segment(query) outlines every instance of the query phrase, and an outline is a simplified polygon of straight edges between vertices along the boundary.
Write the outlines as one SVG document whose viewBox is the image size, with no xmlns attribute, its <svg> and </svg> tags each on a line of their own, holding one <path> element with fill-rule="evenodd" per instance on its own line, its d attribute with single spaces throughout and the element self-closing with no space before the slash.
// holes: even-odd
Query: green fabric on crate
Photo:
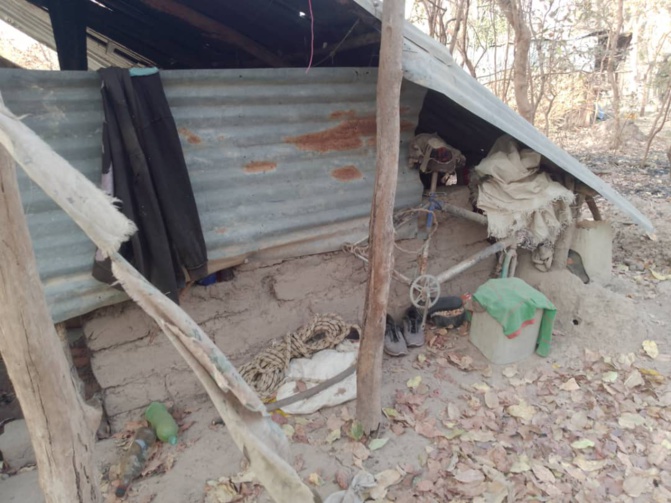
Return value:
<svg viewBox="0 0 671 503">
<path fill-rule="evenodd" d="M 554 321 L 556 314 L 556 307 L 541 293 L 519 278 L 503 278 L 501 279 L 492 279 L 481 285 L 473 295 L 473 299 L 477 301 L 489 314 L 502 325 L 504 334 L 509 336 L 519 331 L 527 321 L 533 320 L 537 309 L 543 309 L 543 314 L 540 326 L 536 353 L 544 357 L 549 355 Z"/>
</svg>

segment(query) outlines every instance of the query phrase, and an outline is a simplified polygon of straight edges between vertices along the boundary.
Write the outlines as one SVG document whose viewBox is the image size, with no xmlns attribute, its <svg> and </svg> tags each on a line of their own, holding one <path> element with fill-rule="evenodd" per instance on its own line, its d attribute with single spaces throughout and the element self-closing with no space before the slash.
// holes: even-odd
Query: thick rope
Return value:
<svg viewBox="0 0 671 503">
<path fill-rule="evenodd" d="M 298 331 L 289 333 L 281 339 L 273 341 L 270 347 L 239 368 L 239 373 L 243 378 L 259 395 L 264 400 L 270 399 L 284 381 L 286 371 L 292 358 L 309 357 L 321 350 L 334 348 L 343 341 L 353 330 L 362 333 L 359 326 L 346 323 L 340 316 L 333 314 L 316 315 L 308 325 L 301 327 Z"/>
</svg>

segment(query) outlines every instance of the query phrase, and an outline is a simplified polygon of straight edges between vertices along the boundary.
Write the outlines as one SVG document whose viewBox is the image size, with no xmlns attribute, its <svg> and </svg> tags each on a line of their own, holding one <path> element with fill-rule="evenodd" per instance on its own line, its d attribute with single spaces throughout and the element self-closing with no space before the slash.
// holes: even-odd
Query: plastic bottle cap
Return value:
<svg viewBox="0 0 671 503">
<path fill-rule="evenodd" d="M 171 436 L 170 438 L 169 436 L 168 442 L 172 445 L 176 445 L 178 440 L 177 436 Z"/>
</svg>

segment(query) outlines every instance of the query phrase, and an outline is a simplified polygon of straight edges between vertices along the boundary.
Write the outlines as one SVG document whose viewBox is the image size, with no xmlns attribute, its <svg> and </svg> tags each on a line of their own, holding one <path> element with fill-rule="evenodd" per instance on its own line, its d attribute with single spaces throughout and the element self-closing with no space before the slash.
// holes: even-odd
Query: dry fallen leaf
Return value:
<svg viewBox="0 0 671 503">
<path fill-rule="evenodd" d="M 654 466 L 661 466 L 669 455 L 669 449 L 663 444 L 655 444 L 649 448 L 649 453 L 647 457 L 647 462 Z"/>
<path fill-rule="evenodd" d="M 422 376 L 417 375 L 407 381 L 407 386 L 412 389 L 418 387 L 422 380 Z"/>
<path fill-rule="evenodd" d="M 575 379 L 576 378 L 570 378 L 569 380 L 564 383 L 560 386 L 560 389 L 566 391 L 575 391 L 579 389 L 580 389 L 580 387 L 577 383 Z"/>
<path fill-rule="evenodd" d="M 533 418 L 536 413 L 536 409 L 532 406 L 528 404 L 522 399 L 519 404 L 510 406 L 507 409 L 508 413 L 512 416 L 523 420 L 528 422 Z"/>
<path fill-rule="evenodd" d="M 514 462 L 510 468 L 510 472 L 513 473 L 523 473 L 528 471 L 532 469 L 531 468 L 527 461 L 529 461 L 520 458 L 518 461 Z"/>
<path fill-rule="evenodd" d="M 322 486 L 324 482 L 319 474 L 315 472 L 312 472 L 308 477 L 308 482 L 312 485 L 317 487 Z"/>
<path fill-rule="evenodd" d="M 386 496 L 387 488 L 399 482 L 402 477 L 401 473 L 394 469 L 387 469 L 375 475 L 376 484 L 377 485 L 370 490 L 370 496 L 375 500 L 380 500 Z"/>
<path fill-rule="evenodd" d="M 607 460 L 589 460 L 579 456 L 574 459 L 573 463 L 584 471 L 588 472 L 597 471 L 603 468 L 607 462 Z"/>
<path fill-rule="evenodd" d="M 631 497 L 635 498 L 640 496 L 645 493 L 651 492 L 653 488 L 653 482 L 648 478 L 643 477 L 639 476 L 630 476 L 624 479 L 623 485 L 623 489 L 625 493 Z"/>
<path fill-rule="evenodd" d="M 658 384 L 662 384 L 664 381 L 664 377 L 657 371 L 653 369 L 639 368 L 639 372 L 647 379 Z"/>
<path fill-rule="evenodd" d="M 510 378 L 514 377 L 517 373 L 518 372 L 517 367 L 513 365 L 514 366 L 509 366 L 503 369 L 502 374 L 506 377 Z"/>
<path fill-rule="evenodd" d="M 230 503 L 239 500 L 240 496 L 237 490 L 228 478 L 223 477 L 217 481 L 213 480 L 207 481 L 205 490 L 206 494 L 205 501 L 207 503 Z"/>
<path fill-rule="evenodd" d="M 447 356 L 449 360 L 457 366 L 460 370 L 465 371 L 470 371 L 474 370 L 472 365 L 473 363 L 473 358 L 467 355 L 463 355 L 455 353 L 448 353 Z"/>
<path fill-rule="evenodd" d="M 432 481 L 428 480 L 421 480 L 416 486 L 417 491 L 422 492 L 427 492 L 431 491 L 434 487 L 434 483 Z"/>
<path fill-rule="evenodd" d="M 551 483 L 555 483 L 556 479 L 554 475 L 548 468 L 544 466 L 539 462 L 534 462 L 531 467 L 532 471 L 537 478 L 542 482 Z"/>
<path fill-rule="evenodd" d="M 461 416 L 461 412 L 457 404 L 450 402 L 447 407 L 447 411 L 449 419 L 454 420 L 452 421 L 459 419 Z"/>
<path fill-rule="evenodd" d="M 341 430 L 339 429 L 335 429 L 337 430 L 332 430 L 327 436 L 325 440 L 327 442 L 326 443 L 330 444 L 341 438 Z"/>
<path fill-rule="evenodd" d="M 370 452 L 368 448 L 363 444 L 358 442 L 353 443 L 348 445 L 354 457 L 364 461 L 370 456 Z"/>
<path fill-rule="evenodd" d="M 466 469 L 468 470 L 459 471 L 454 475 L 456 480 L 463 483 L 481 482 L 485 480 L 484 474 L 480 470 L 470 469 Z"/>
<path fill-rule="evenodd" d="M 659 351 L 656 342 L 652 340 L 644 340 L 642 344 L 643 349 L 650 358 L 655 359 L 659 356 Z"/>
<path fill-rule="evenodd" d="M 395 419 L 400 417 L 399 413 L 396 409 L 392 408 L 383 408 L 382 410 L 384 415 L 389 419 Z"/>
<path fill-rule="evenodd" d="M 477 383 L 472 385 L 473 389 L 480 392 L 484 393 L 489 392 L 491 388 L 485 383 Z"/>
<path fill-rule="evenodd" d="M 383 447 L 389 440 L 389 438 L 378 438 L 370 441 L 369 446 L 370 451 L 374 451 L 379 449 Z"/>
<path fill-rule="evenodd" d="M 340 489 L 345 490 L 349 488 L 350 478 L 349 472 L 344 469 L 338 469 L 335 475 L 335 480 L 338 485 Z"/>
<path fill-rule="evenodd" d="M 440 436 L 444 436 L 444 433 L 442 432 L 436 427 L 434 418 L 430 418 L 422 421 L 417 421 L 415 425 L 415 431 L 419 434 L 428 438 L 435 438 Z"/>
<path fill-rule="evenodd" d="M 641 415 L 632 413 L 625 412 L 621 414 L 618 420 L 618 424 L 623 428 L 628 429 L 633 429 L 637 427 L 645 424 L 645 419 Z"/>
<path fill-rule="evenodd" d="M 649 269 L 654 278 L 660 281 L 662 281 L 671 280 L 671 274 L 662 274 L 655 271 L 651 268 Z"/>
<path fill-rule="evenodd" d="M 588 439 L 583 439 L 575 441 L 571 444 L 572 449 L 573 448 L 578 450 L 590 448 L 595 446 L 594 442 Z"/>
<path fill-rule="evenodd" d="M 295 430 L 293 426 L 289 424 L 285 424 L 281 427 L 285 434 L 288 438 L 292 438 L 295 432 Z"/>
<path fill-rule="evenodd" d="M 635 369 L 630 374 L 625 380 L 624 384 L 627 388 L 631 389 L 645 384 L 645 382 L 639 371 Z"/>
<path fill-rule="evenodd" d="M 614 371 L 611 371 L 603 373 L 601 378 L 603 382 L 609 383 L 613 383 L 617 380 L 618 376 L 618 373 Z"/>
<path fill-rule="evenodd" d="M 488 391 L 487 393 L 486 391 L 484 398 L 486 406 L 491 409 L 495 409 L 499 407 L 499 402 L 498 395 L 493 391 Z"/>
</svg>

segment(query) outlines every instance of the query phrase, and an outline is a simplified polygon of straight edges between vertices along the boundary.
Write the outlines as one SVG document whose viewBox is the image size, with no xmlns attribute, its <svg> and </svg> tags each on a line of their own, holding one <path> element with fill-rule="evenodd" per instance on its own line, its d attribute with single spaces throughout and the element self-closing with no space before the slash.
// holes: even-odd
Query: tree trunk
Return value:
<svg viewBox="0 0 671 503">
<path fill-rule="evenodd" d="M 32 441 L 38 467 L 40 484 L 47 503 L 93 503 L 101 500 L 98 484 L 98 475 L 93 460 L 94 436 L 100 417 L 98 412 L 85 404 L 76 389 L 71 370 L 60 340 L 55 330 L 44 295 L 20 198 L 13 160 L 0 145 L 0 288 L 0 351 L 21 406 Z"/>
<path fill-rule="evenodd" d="M 612 102 L 614 117 L 614 129 L 611 141 L 611 148 L 615 149 L 619 148 L 621 141 L 620 95 L 619 83 L 616 72 L 617 50 L 619 36 L 622 30 L 623 24 L 623 0 L 617 0 L 617 5 L 616 24 L 614 30 L 610 32 L 609 41 L 607 72 L 612 91 Z"/>
<path fill-rule="evenodd" d="M 532 123 L 534 119 L 534 110 L 529 97 L 529 54 L 531 43 L 531 31 L 524 18 L 524 12 L 518 0 L 498 0 L 499 5 L 515 34 L 514 51 L 514 60 L 513 64 L 514 72 L 514 86 L 515 96 L 518 112 L 523 118 Z"/>
<path fill-rule="evenodd" d="M 378 429 L 381 416 L 381 385 L 382 363 L 385 322 L 393 265 L 393 214 L 399 163 L 400 119 L 399 103 L 402 78 L 402 55 L 404 12 L 405 0 L 386 0 L 383 4 L 382 31 L 377 89 L 377 152 L 375 185 L 370 222 L 370 263 L 365 305 L 362 338 L 357 368 L 357 417 L 367 433 Z"/>
</svg>

